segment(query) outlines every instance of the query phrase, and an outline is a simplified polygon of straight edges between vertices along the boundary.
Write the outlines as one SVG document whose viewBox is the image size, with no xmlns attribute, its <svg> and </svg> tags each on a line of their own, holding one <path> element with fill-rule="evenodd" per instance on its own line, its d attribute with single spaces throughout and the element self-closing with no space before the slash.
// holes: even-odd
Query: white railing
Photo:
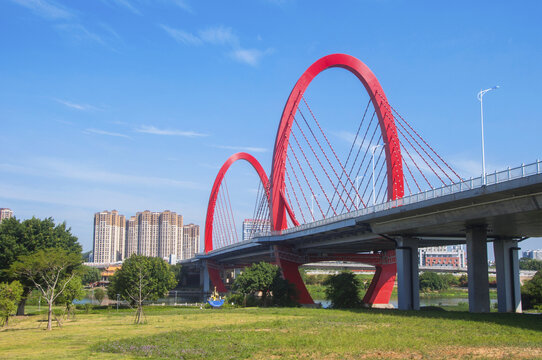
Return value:
<svg viewBox="0 0 542 360">
<path fill-rule="evenodd" d="M 399 206 L 411 204 L 443 196 L 470 190 L 482 187 L 482 176 L 437 188 L 414 194 L 398 199 L 375 205 L 347 213 L 331 217 L 280 231 L 262 232 L 255 234 L 254 238 L 276 235 L 282 235 L 301 231 L 348 219 L 354 218 L 377 212 L 391 209 Z M 497 172 L 486 174 L 486 185 L 491 185 L 542 173 L 542 161 L 538 160 L 536 162 L 527 164 Z"/>
</svg>

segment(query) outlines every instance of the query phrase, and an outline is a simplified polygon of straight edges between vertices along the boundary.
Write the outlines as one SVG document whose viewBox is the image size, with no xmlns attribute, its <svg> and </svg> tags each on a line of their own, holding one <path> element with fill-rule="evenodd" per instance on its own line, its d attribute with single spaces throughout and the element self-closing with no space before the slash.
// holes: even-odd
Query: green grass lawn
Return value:
<svg viewBox="0 0 542 360">
<path fill-rule="evenodd" d="M 193 308 L 147 307 L 146 312 L 147 323 L 143 325 L 132 325 L 133 312 L 129 310 L 101 310 L 90 313 L 78 313 L 75 321 L 65 321 L 62 328 L 54 327 L 53 331 L 45 331 L 44 314 L 14 318 L 9 328 L 0 331 L 0 359 L 123 359 L 146 358 L 207 359 L 266 359 L 289 358 L 293 359 L 428 358 L 542 358 L 542 317 L 538 315 L 504 314 L 471 314 L 464 312 L 431 311 L 403 312 L 392 310 L 337 310 L 294 308 L 233 308 L 216 310 Z"/>
</svg>

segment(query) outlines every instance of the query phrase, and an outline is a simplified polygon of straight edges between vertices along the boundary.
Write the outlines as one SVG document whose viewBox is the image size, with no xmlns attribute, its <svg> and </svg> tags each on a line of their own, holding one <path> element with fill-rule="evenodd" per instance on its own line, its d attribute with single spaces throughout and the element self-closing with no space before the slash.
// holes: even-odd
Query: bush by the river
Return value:
<svg viewBox="0 0 542 360">
<path fill-rule="evenodd" d="M 354 308 L 362 306 L 362 300 L 359 294 L 361 286 L 361 282 L 356 275 L 349 271 L 345 271 L 335 275 L 329 276 L 324 283 L 326 287 L 325 294 L 326 292 L 326 298 L 331 301 L 331 306 L 334 308 Z"/>
<path fill-rule="evenodd" d="M 525 284 L 521 288 L 522 307 L 527 310 L 532 309 L 542 310 L 542 271 L 538 271 L 531 280 L 525 282 Z"/>
</svg>

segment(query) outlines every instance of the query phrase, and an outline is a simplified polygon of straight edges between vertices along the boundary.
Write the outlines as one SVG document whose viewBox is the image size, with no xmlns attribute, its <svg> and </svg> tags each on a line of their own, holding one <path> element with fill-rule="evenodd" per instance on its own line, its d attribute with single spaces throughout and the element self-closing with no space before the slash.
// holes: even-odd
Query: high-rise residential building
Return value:
<svg viewBox="0 0 542 360">
<path fill-rule="evenodd" d="M 179 240 L 182 240 L 183 224 L 182 215 L 178 215 L 174 212 L 167 210 L 160 214 L 159 219 L 159 227 L 158 256 L 162 258 L 168 258 L 172 255 L 176 255 L 178 250 L 178 244 Z M 179 233 L 181 233 L 181 237 L 179 237 Z"/>
<path fill-rule="evenodd" d="M 271 222 L 267 219 L 245 219 L 242 224 L 243 236 L 243 241 L 250 240 L 254 237 L 256 233 L 265 232 L 271 232 Z"/>
<path fill-rule="evenodd" d="M 138 254 L 147 256 L 158 257 L 158 244 L 159 222 L 160 212 L 153 212 L 146 210 L 135 214 L 138 219 Z"/>
<path fill-rule="evenodd" d="M 7 208 L 0 208 L 0 222 L 2 222 L 2 220 L 11 218 L 13 216 L 13 212 L 11 209 Z"/>
<path fill-rule="evenodd" d="M 119 215 L 117 210 L 110 211 L 112 212 L 106 211 L 95 213 L 94 222 L 94 242 L 93 246 L 94 250 L 94 262 L 99 263 L 108 263 L 120 261 L 124 260 L 125 248 L 125 233 L 126 221 L 124 215 Z"/>
<path fill-rule="evenodd" d="M 188 229 L 187 236 L 184 236 L 185 232 L 182 215 L 168 210 L 161 212 L 154 212 L 147 210 L 140 212 L 126 220 L 124 216 L 115 211 L 110 212 L 106 211 L 95 214 L 94 257 L 94 263 L 109 263 L 123 260 L 134 254 L 163 258 L 172 261 L 192 257 L 199 251 L 199 226 L 191 224 L 186 227 Z"/>
<path fill-rule="evenodd" d="M 199 252 L 200 242 L 199 234 L 200 230 L 198 225 L 192 224 L 187 225 L 183 226 L 183 238 L 181 256 L 177 258 L 186 259 L 194 257 L 197 252 Z"/>
<path fill-rule="evenodd" d="M 523 257 L 538 260 L 542 260 L 542 249 L 538 249 L 536 250 L 528 250 L 523 252 Z"/>
<path fill-rule="evenodd" d="M 139 229 L 138 222 L 138 216 L 131 216 L 126 222 L 126 237 L 125 254 L 125 258 L 129 258 L 133 254 L 138 254 L 138 233 Z"/>
</svg>

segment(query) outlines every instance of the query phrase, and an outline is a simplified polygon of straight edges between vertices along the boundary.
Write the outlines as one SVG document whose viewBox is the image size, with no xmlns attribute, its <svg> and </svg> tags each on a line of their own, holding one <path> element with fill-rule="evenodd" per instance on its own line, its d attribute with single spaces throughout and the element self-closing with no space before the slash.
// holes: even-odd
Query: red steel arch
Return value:
<svg viewBox="0 0 542 360">
<path fill-rule="evenodd" d="M 240 152 L 232 155 L 228 158 L 219 171 L 212 188 L 209 200 L 206 217 L 204 241 L 205 243 L 205 254 L 214 249 L 213 248 L 213 226 L 215 206 L 217 198 L 223 178 L 230 167 L 233 163 L 239 160 L 245 160 L 254 168 L 259 176 L 266 193 L 268 190 L 269 180 L 262 166 L 251 154 Z M 269 198 L 269 193 L 267 195 Z"/>
<path fill-rule="evenodd" d="M 336 67 L 343 68 L 353 73 L 362 83 L 370 96 L 378 118 L 385 146 L 388 180 L 388 196 L 391 201 L 403 197 L 404 191 L 401 149 L 392 112 L 382 88 L 373 72 L 362 62 L 356 58 L 345 54 L 333 54 L 321 58 L 311 65 L 298 80 L 292 91 L 284 108 L 277 133 L 274 150 L 271 177 L 271 197 L 272 209 L 271 213 L 273 230 L 281 230 L 287 227 L 286 215 L 287 209 L 283 196 L 285 185 L 285 169 L 289 138 L 294 116 L 300 101 L 309 84 L 318 74 L 327 69 Z"/>
</svg>

